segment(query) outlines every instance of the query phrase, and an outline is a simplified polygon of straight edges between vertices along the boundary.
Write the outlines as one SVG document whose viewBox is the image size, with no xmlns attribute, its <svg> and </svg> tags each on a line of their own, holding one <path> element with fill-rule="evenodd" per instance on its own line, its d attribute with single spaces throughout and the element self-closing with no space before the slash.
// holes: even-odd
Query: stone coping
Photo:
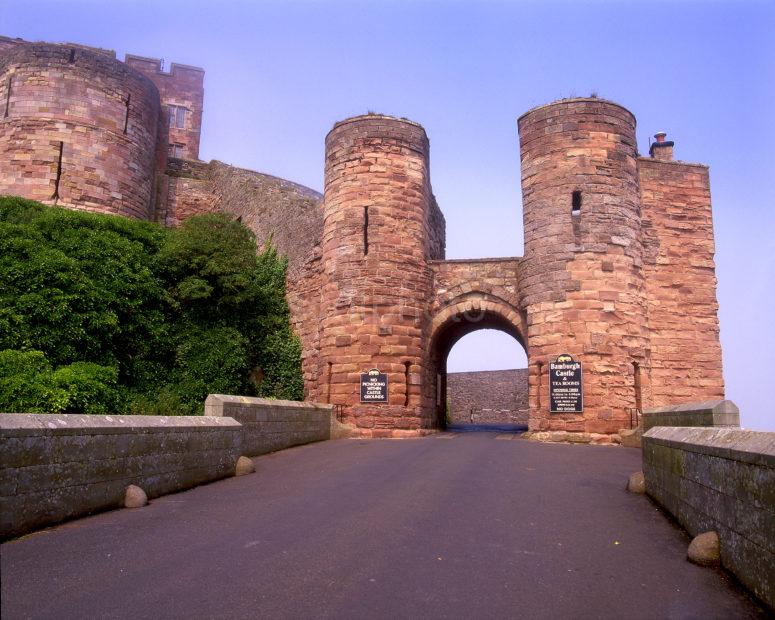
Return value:
<svg viewBox="0 0 775 620">
<path fill-rule="evenodd" d="M 709 169 L 709 165 L 700 163 L 681 161 L 683 160 L 661 160 L 650 156 L 640 155 L 637 158 L 638 161 L 670 165 L 688 166 L 700 168 L 705 169 Z"/>
<path fill-rule="evenodd" d="M 672 427 L 658 426 L 650 429 L 643 436 L 643 440 L 648 440 L 656 444 L 691 452 L 768 467 L 775 468 L 775 432 L 750 431 L 733 428 L 688 427 Z"/>
<path fill-rule="evenodd" d="M 274 407 L 294 409 L 302 409 L 326 411 L 328 412 L 332 411 L 334 406 L 330 404 L 317 403 L 306 401 L 293 401 L 233 395 L 209 394 L 205 402 L 206 411 L 223 404 L 258 405 L 270 407 Z M 218 416 L 223 414 L 214 413 L 213 415 Z"/>
<path fill-rule="evenodd" d="M 7 437 L 18 436 L 108 434 L 143 433 L 196 432 L 206 432 L 216 429 L 230 429 L 238 430 L 242 427 L 234 418 L 218 416 L 163 416 L 115 415 L 56 414 L 0 413 L 0 435 Z"/>
<path fill-rule="evenodd" d="M 687 403 L 644 409 L 643 415 L 651 414 L 674 413 L 682 412 L 703 413 L 739 414 L 739 409 L 732 400 L 715 399 L 704 401 Z"/>
</svg>

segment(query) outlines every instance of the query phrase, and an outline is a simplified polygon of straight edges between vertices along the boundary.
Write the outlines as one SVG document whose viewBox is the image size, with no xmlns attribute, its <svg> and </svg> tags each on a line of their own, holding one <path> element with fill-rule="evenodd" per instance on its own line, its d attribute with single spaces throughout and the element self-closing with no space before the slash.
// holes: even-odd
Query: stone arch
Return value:
<svg viewBox="0 0 775 620">
<path fill-rule="evenodd" d="M 527 338 L 526 319 L 519 309 L 501 298 L 491 294 L 480 291 L 474 291 L 459 295 L 446 304 L 431 317 L 429 335 L 432 346 L 435 342 L 441 330 L 450 328 L 452 323 L 458 325 L 463 332 L 459 337 L 478 329 L 494 328 L 508 333 L 517 339 L 523 347 L 527 349 Z M 486 323 L 493 322 L 493 327 L 488 324 L 477 327 L 474 325 L 483 321 Z M 469 329 L 465 331 L 465 325 L 469 325 Z"/>
<path fill-rule="evenodd" d="M 453 346 L 463 337 L 473 332 L 483 329 L 494 329 L 509 334 L 517 340 L 528 354 L 526 320 L 520 310 L 502 299 L 479 291 L 474 291 L 456 297 L 435 313 L 430 319 L 428 354 L 429 383 L 434 391 L 429 396 L 433 403 L 434 426 L 443 427 L 445 423 L 447 358 Z"/>
</svg>

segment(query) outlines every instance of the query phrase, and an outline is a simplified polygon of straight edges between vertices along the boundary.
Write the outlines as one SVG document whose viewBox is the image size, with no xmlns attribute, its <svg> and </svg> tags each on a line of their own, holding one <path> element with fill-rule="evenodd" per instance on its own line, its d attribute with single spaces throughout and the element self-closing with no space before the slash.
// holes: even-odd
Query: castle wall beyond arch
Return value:
<svg viewBox="0 0 775 620">
<path fill-rule="evenodd" d="M 159 130 L 160 108 L 158 91 L 149 79 L 118 61 L 110 53 L 74 46 L 39 43 L 12 43 L 5 40 L 0 56 L 0 193 L 19 195 L 51 204 L 149 220 L 153 209 L 155 159 Z"/>
</svg>

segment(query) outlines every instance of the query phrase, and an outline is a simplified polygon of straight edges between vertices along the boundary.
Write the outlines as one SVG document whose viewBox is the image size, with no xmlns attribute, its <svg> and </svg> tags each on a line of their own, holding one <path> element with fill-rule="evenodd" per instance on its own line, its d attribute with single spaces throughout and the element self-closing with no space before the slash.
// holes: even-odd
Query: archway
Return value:
<svg viewBox="0 0 775 620">
<path fill-rule="evenodd" d="M 458 340 L 451 348 L 446 365 L 446 421 L 448 430 L 497 430 L 501 432 L 527 431 L 529 418 L 529 385 L 526 353 L 520 343 L 510 335 L 498 330 L 482 329 L 469 333 Z"/>
<path fill-rule="evenodd" d="M 470 334 L 482 330 L 497 330 L 514 338 L 522 347 L 527 355 L 527 347 L 523 328 L 525 320 L 517 310 L 504 302 L 469 297 L 449 305 L 436 315 L 431 324 L 431 330 L 429 364 L 432 374 L 434 413 L 434 427 L 446 428 L 448 419 L 448 374 L 447 363 L 451 350 L 461 339 Z M 526 373 L 523 380 L 527 381 Z"/>
</svg>

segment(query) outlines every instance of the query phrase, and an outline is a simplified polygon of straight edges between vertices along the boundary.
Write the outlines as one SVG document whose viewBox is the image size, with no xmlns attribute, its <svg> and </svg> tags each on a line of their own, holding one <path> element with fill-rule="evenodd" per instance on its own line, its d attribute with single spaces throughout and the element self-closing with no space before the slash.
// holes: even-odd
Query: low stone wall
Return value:
<svg viewBox="0 0 775 620">
<path fill-rule="evenodd" d="M 730 428 L 701 428 L 661 426 L 649 429 L 643 436 L 643 463 L 647 493 L 659 504 L 672 514 L 692 536 L 711 530 L 719 533 L 722 565 L 771 608 L 775 609 L 775 433 L 748 431 Z"/>
<path fill-rule="evenodd" d="M 739 408 L 730 400 L 710 400 L 708 401 L 698 402 L 647 409 L 642 412 L 642 424 L 644 432 L 656 426 L 683 427 L 739 427 Z"/>
<path fill-rule="evenodd" d="M 306 402 L 277 400 L 238 396 L 211 394 L 205 402 L 205 415 L 219 417 L 227 416 L 239 422 L 243 428 L 243 455 L 256 456 L 294 446 L 332 438 L 332 427 L 336 427 L 337 423 L 333 415 L 333 406 Z"/>
<path fill-rule="evenodd" d="M 40 414 L 0 414 L 0 538 L 20 535 L 41 527 L 93 512 L 119 507 L 123 504 L 125 489 L 130 483 L 142 487 L 150 498 L 180 490 L 233 474 L 236 460 L 241 455 L 242 426 L 232 418 L 191 416 L 172 417 L 152 416 L 103 416 Z"/>
<path fill-rule="evenodd" d="M 76 517 L 122 506 L 126 487 L 131 484 L 141 487 L 150 498 L 181 490 L 234 474 L 236 461 L 241 455 L 255 456 L 305 443 L 347 436 L 349 429 L 336 421 L 330 405 L 218 395 L 212 395 L 206 400 L 206 416 L 104 416 L 41 414 L 0 414 L 0 540 Z"/>
</svg>

